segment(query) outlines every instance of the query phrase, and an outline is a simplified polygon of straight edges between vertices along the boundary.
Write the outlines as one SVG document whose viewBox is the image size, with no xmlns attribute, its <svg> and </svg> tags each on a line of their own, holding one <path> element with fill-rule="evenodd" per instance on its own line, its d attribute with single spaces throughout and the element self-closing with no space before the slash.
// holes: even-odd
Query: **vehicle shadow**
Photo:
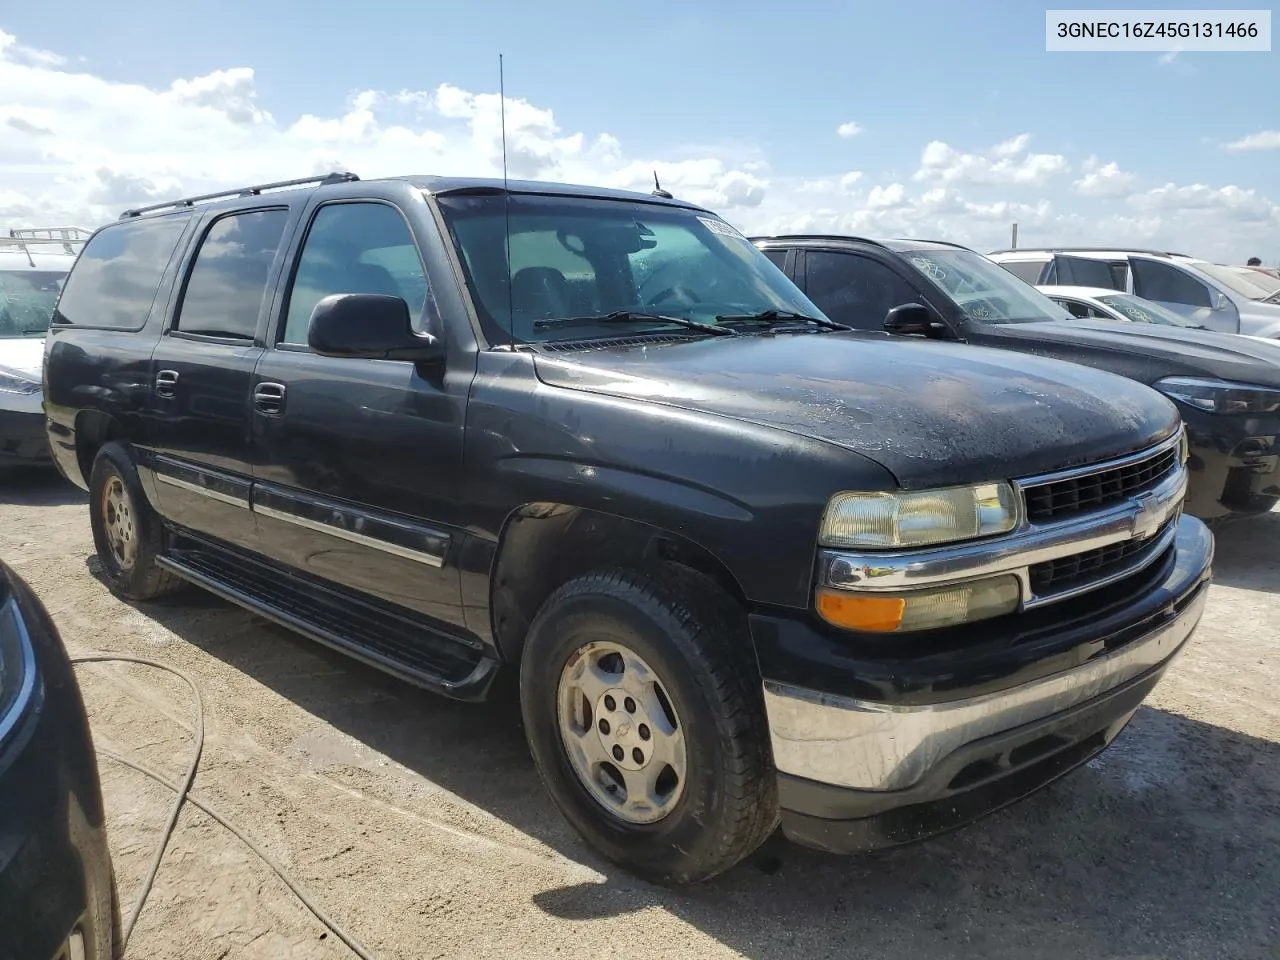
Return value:
<svg viewBox="0 0 1280 960">
<path fill-rule="evenodd" d="M 55 469 L 22 468 L 9 470 L 0 470 L 0 503 L 35 506 L 58 506 L 85 502 L 87 494 L 61 476 Z"/>
<path fill-rule="evenodd" d="M 1214 566 L 1214 582 L 1237 588 L 1280 594 L 1280 508 L 1263 515 L 1237 518 L 1224 522 L 1214 531 L 1216 548 Z"/>
<path fill-rule="evenodd" d="M 597 858 L 558 815 L 539 782 L 523 738 L 518 708 L 509 678 L 490 704 L 461 704 L 424 693 L 202 593 L 137 608 L 179 636 L 291 701 L 309 713 L 576 861 L 588 863 L 607 880 L 541 892 L 533 900 L 545 913 L 571 921 L 664 909 L 751 960 L 787 956 L 815 960 L 820 957 L 1101 958 L 1136 960 L 1280 956 L 1280 923 L 1274 904 L 1280 876 L 1280 745 L 1144 706 L 1111 750 L 1047 790 L 964 830 L 922 844 L 859 857 L 834 857 L 796 847 L 776 836 L 746 864 L 709 883 L 679 892 L 650 886 Z"/>
</svg>

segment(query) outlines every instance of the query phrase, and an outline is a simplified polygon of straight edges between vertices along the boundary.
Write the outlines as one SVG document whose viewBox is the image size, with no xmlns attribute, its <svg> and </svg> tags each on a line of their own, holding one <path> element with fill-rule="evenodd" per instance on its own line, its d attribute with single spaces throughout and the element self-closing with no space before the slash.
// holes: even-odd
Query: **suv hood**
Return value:
<svg viewBox="0 0 1280 960">
<path fill-rule="evenodd" d="M 1090 320 L 1064 320 L 1003 325 L 999 333 L 1010 339 L 1073 345 L 1138 356 L 1149 360 L 1149 383 L 1170 375 L 1201 375 L 1268 386 L 1280 386 L 1280 342 L 1242 335 L 1148 324 Z"/>
<path fill-rule="evenodd" d="M 1025 476 L 1123 455 L 1167 437 L 1180 422 L 1173 404 L 1144 385 L 1085 367 L 967 345 L 924 341 L 903 342 L 882 333 L 762 334 L 535 355 L 540 381 L 552 386 L 647 401 L 732 418 L 816 438 L 860 454 L 891 471 L 903 488 L 919 488 Z"/>
</svg>

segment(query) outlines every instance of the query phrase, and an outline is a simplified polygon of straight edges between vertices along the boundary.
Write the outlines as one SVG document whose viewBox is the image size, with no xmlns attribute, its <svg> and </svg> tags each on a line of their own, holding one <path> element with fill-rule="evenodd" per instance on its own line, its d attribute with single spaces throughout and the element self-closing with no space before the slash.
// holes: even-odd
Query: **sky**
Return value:
<svg viewBox="0 0 1280 960">
<path fill-rule="evenodd" d="M 809 0 L 764 4 L 753 0 L 611 4 L 541 0 L 538 4 L 479 0 L 449 5 L 380 0 L 294 4 L 226 0 L 200 9 L 168 0 L 62 0 L 57 4 L 0 5 L 0 228 L 69 223 L 94 227 L 133 205 L 226 187 L 348 168 L 363 177 L 415 174 L 501 174 L 498 53 L 505 62 L 507 151 L 510 176 L 650 190 L 655 168 L 665 190 L 714 209 L 746 233 L 827 232 L 948 239 L 985 250 L 1008 246 L 1011 223 L 1019 223 L 1019 246 L 1077 244 L 1157 247 L 1237 264 L 1252 256 L 1280 263 L 1280 53 L 1047 53 L 1044 6 L 1017 0 L 914 0 L 910 3 Z"/>
</svg>

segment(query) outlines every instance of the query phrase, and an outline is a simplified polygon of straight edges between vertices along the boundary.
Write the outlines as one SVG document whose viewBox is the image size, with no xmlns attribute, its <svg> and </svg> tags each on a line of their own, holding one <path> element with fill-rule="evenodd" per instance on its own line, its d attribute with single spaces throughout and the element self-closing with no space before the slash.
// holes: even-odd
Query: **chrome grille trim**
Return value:
<svg viewBox="0 0 1280 960">
<path fill-rule="evenodd" d="M 1017 480 L 1013 483 L 1019 494 L 1024 515 L 1030 523 L 1045 524 L 1088 513 L 1120 502 L 1156 485 L 1182 464 L 1181 452 L 1185 428 L 1181 428 L 1168 438 L 1153 446 L 1122 457 Z M 1136 482 L 1123 474 L 1136 471 L 1140 474 L 1144 467 L 1156 468 L 1154 474 Z M 1051 501 L 1056 497 L 1075 497 L 1076 503 L 1067 502 L 1056 506 Z M 1084 504 L 1079 503 L 1082 484 L 1089 499 Z M 1035 504 L 1042 497 L 1048 497 L 1050 502 L 1047 508 Z M 1089 481 L 1097 481 L 1096 497 L 1088 488 Z"/>
</svg>

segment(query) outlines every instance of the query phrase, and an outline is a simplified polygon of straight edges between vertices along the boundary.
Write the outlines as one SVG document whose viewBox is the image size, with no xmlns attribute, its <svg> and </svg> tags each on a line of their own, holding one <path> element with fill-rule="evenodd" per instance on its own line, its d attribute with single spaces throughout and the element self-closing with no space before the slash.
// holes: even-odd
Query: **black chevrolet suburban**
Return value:
<svg viewBox="0 0 1280 960">
<path fill-rule="evenodd" d="M 941 241 L 812 235 L 753 238 L 757 246 L 799 285 L 828 317 L 861 329 L 884 329 L 897 335 L 958 341 L 1088 365 L 1149 385 L 1174 401 L 1187 429 L 1189 445 L 1187 512 L 1209 522 L 1270 512 L 1280 501 L 1280 342 L 1161 324 L 1078 318 L 995 262 L 968 248 Z"/>
<path fill-rule="evenodd" d="M 656 882 L 689 884 L 729 868 L 775 830 L 830 851 L 856 851 L 915 840 L 969 821 L 1053 781 L 1110 744 L 1193 632 L 1205 603 L 1213 541 L 1200 521 L 1182 515 L 1188 449 L 1174 404 L 1145 386 L 1085 367 L 945 343 L 905 343 L 881 332 L 852 332 L 824 315 L 738 231 L 709 211 L 666 197 L 539 183 L 425 177 L 366 181 L 344 173 L 129 210 L 89 240 L 61 295 L 44 363 L 49 440 L 61 471 L 89 491 L 93 536 L 108 582 L 120 597 L 146 601 L 187 580 L 406 680 L 459 699 L 484 699 L 504 664 L 516 668 L 527 739 L 549 794 L 578 831 L 605 856 Z"/>
</svg>

